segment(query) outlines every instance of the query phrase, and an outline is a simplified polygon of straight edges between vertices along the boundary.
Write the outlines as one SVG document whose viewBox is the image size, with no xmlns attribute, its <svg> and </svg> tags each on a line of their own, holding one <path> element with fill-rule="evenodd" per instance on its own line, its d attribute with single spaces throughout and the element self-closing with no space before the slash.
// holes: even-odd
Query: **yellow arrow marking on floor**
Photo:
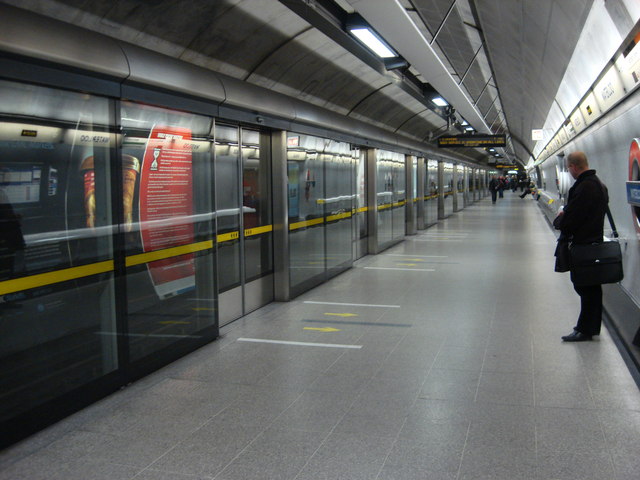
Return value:
<svg viewBox="0 0 640 480">
<path fill-rule="evenodd" d="M 552 205 L 550 204 L 554 203 L 554 199 L 550 199 L 548 202 L 548 205 Z"/>
<path fill-rule="evenodd" d="M 412 258 L 414 259 L 407 259 L 408 261 L 417 262 L 424 262 L 424 260 L 422 259 L 416 258 Z"/>
<path fill-rule="evenodd" d="M 332 316 L 349 317 L 358 316 L 358 314 L 348 313 L 324 313 L 324 315 Z"/>
<path fill-rule="evenodd" d="M 317 328 L 311 327 L 304 327 L 304 330 L 311 330 L 325 332 L 337 332 L 342 330 L 330 327 Z"/>
<path fill-rule="evenodd" d="M 399 266 L 416 266 L 416 264 L 414 263 L 398 263 Z"/>
<path fill-rule="evenodd" d="M 185 321 L 161 321 L 158 323 L 165 325 L 187 325 L 191 324 L 191 322 Z"/>
</svg>

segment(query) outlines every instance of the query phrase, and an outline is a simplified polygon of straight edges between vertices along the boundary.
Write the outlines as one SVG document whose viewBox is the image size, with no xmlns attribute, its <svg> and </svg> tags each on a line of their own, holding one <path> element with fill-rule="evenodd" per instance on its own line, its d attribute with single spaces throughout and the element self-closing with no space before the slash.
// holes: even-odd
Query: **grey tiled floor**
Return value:
<svg viewBox="0 0 640 480">
<path fill-rule="evenodd" d="M 350 479 L 511 480 L 623 480 L 640 478 L 640 393 L 607 331 L 593 343 L 563 344 L 559 338 L 572 330 L 579 303 L 566 274 L 553 274 L 554 237 L 533 199 L 521 200 L 509 192 L 494 206 L 485 199 L 382 254 L 363 258 L 353 269 L 289 303 L 274 303 L 223 329 L 224 337 L 0 454 L 0 479 L 219 480 L 281 479 L 286 480 Z M 250 338 L 362 346 L 358 349 L 242 342 L 239 338 Z M 393 305 L 400 308 L 313 304 L 306 301 Z M 304 328 L 330 326 L 340 330 L 328 333 Z M 366 267 L 404 268 L 400 270 L 370 269 Z"/>
</svg>

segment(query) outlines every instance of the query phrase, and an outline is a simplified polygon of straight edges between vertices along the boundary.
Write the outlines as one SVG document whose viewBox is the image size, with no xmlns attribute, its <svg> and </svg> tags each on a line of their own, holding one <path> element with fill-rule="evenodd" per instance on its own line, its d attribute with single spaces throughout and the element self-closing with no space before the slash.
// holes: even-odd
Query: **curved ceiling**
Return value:
<svg viewBox="0 0 640 480">
<path fill-rule="evenodd" d="M 450 128 L 443 111 L 433 107 L 429 97 L 429 72 L 412 69 L 387 70 L 382 62 L 344 32 L 343 23 L 359 2 L 349 0 L 215 0 L 0 0 L 7 3 L 127 41 L 376 125 L 420 141 L 432 141 L 444 133 L 460 133 Z M 526 165 L 531 148 L 530 129 L 543 125 L 593 0 L 508 0 L 387 0 L 400 6 L 400 12 L 409 17 L 431 46 L 483 121 L 493 133 L 508 133 L 509 143 L 503 154 Z M 464 150 L 470 160 L 486 162 L 488 155 L 482 150 Z"/>
</svg>

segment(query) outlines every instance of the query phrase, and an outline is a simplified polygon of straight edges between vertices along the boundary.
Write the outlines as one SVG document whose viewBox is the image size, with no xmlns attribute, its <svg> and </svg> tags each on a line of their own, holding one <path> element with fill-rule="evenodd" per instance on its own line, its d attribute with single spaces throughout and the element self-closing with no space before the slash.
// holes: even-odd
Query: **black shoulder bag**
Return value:
<svg viewBox="0 0 640 480">
<path fill-rule="evenodd" d="M 616 283 L 622 280 L 624 276 L 622 264 L 622 257 L 620 243 L 616 240 L 587 244 L 573 244 L 570 246 L 571 266 L 571 281 L 577 286 L 585 286 L 612 283 Z M 608 205 L 606 212 L 613 231 L 613 237 L 617 239 L 619 236 Z"/>
</svg>

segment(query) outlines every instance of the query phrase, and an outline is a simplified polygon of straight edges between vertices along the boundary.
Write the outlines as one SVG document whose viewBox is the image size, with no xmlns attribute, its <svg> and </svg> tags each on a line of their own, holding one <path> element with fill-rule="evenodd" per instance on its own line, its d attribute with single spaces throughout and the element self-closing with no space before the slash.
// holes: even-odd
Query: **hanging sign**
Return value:
<svg viewBox="0 0 640 480">
<path fill-rule="evenodd" d="M 438 138 L 438 148 L 452 148 L 465 147 L 469 148 L 486 147 L 506 147 L 506 136 L 503 134 L 499 134 L 495 135 L 467 135 L 445 136 Z"/>
</svg>

